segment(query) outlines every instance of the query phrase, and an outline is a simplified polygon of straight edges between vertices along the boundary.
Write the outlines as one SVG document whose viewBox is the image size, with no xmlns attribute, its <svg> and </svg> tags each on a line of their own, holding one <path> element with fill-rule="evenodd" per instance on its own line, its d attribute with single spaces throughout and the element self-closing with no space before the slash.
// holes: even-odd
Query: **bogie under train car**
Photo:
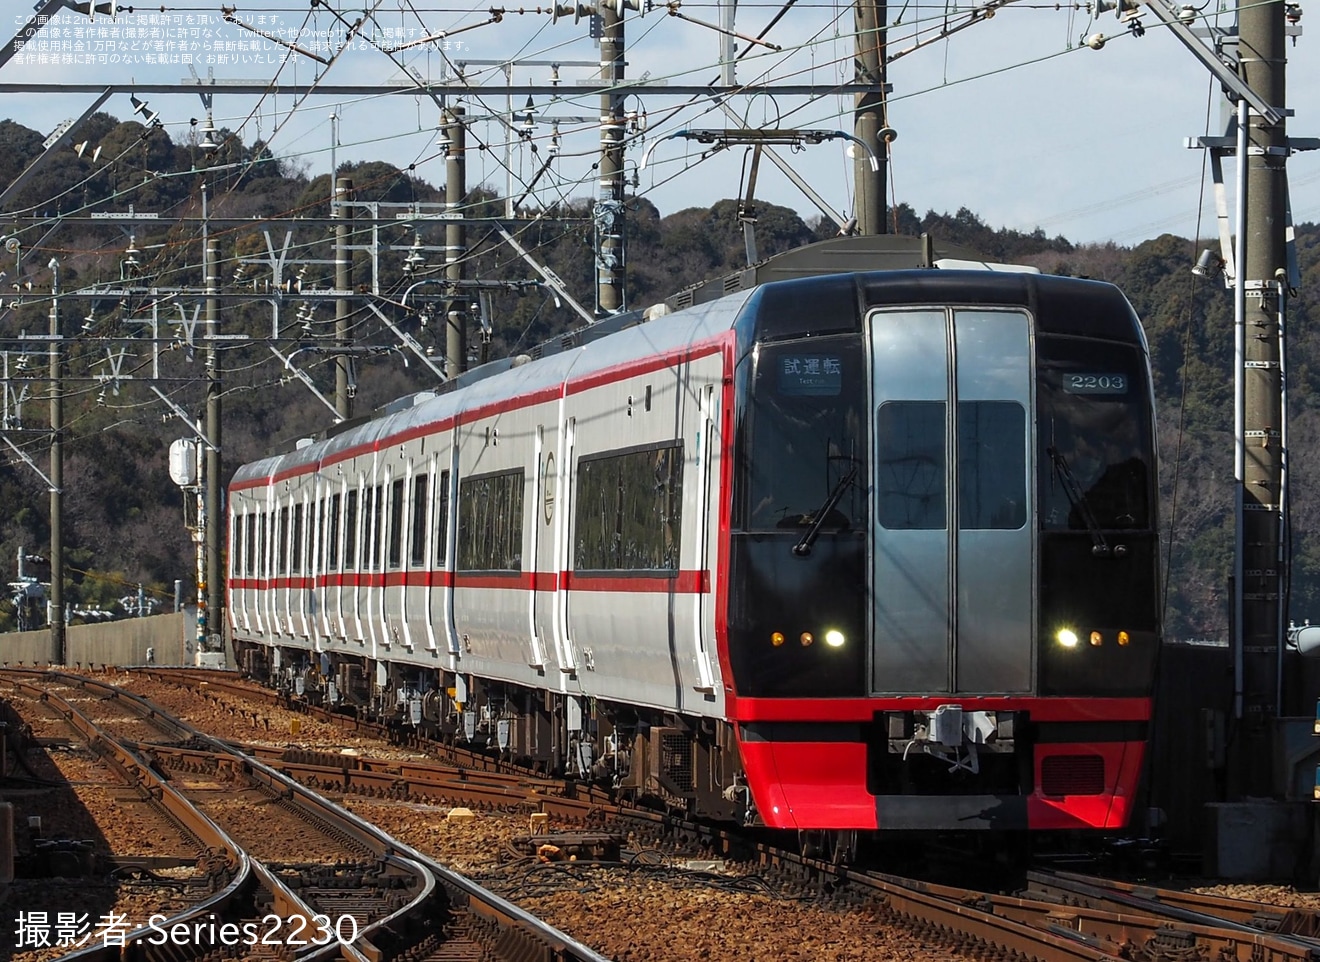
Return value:
<svg viewBox="0 0 1320 962">
<path fill-rule="evenodd" d="M 629 315 L 563 338 L 552 351 L 470 374 L 366 422 L 239 469 L 231 483 L 228 599 L 231 634 L 243 667 L 307 698 L 384 717 L 549 770 L 576 774 L 703 815 L 800 830 L 1118 829 L 1128 823 L 1139 782 L 1159 635 L 1155 444 L 1148 352 L 1138 317 L 1110 284 L 1024 272 L 931 267 L 841 272 L 759 284 L 649 319 Z"/>
</svg>

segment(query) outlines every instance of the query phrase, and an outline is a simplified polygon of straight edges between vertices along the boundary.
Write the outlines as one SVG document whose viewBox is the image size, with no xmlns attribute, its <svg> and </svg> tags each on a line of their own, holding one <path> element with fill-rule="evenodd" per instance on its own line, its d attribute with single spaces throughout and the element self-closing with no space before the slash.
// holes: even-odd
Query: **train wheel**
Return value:
<svg viewBox="0 0 1320 962">
<path fill-rule="evenodd" d="M 855 864 L 857 854 L 858 834 L 855 830 L 815 830 L 817 831 L 799 831 L 799 846 L 803 857 L 829 862 L 832 866 L 841 867 Z"/>
</svg>

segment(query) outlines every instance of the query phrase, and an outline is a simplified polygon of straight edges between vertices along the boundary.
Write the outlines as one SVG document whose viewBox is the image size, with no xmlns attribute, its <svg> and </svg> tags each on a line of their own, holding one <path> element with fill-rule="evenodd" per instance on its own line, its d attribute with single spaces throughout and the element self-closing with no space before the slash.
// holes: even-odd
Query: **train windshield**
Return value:
<svg viewBox="0 0 1320 962">
<path fill-rule="evenodd" d="M 805 529 L 815 525 L 817 512 L 828 509 L 819 530 L 858 530 L 865 522 L 865 432 L 866 375 L 860 335 L 850 334 L 757 345 L 749 417 L 750 438 L 744 461 L 744 526 L 751 530 Z"/>
<path fill-rule="evenodd" d="M 1154 476 L 1148 409 L 1149 392 L 1140 351 L 1132 346 L 1086 339 L 1041 335 L 1038 342 L 1038 385 L 1040 465 L 1040 517 L 1043 530 L 1142 530 L 1152 528 L 1152 484 Z"/>
</svg>

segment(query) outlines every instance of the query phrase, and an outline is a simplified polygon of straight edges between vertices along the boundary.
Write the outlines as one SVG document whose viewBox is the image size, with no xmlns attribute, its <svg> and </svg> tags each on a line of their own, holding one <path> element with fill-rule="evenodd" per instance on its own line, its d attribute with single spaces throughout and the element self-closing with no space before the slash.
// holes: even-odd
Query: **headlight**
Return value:
<svg viewBox="0 0 1320 962">
<path fill-rule="evenodd" d="M 845 643 L 846 639 L 843 633 L 835 629 L 830 629 L 825 633 L 824 640 L 827 645 L 833 648 L 837 648 L 842 647 Z"/>
<path fill-rule="evenodd" d="M 1069 628 L 1063 628 L 1058 631 L 1056 635 L 1056 639 L 1060 645 L 1066 648 L 1072 648 L 1077 646 L 1079 639 L 1075 631 Z"/>
</svg>

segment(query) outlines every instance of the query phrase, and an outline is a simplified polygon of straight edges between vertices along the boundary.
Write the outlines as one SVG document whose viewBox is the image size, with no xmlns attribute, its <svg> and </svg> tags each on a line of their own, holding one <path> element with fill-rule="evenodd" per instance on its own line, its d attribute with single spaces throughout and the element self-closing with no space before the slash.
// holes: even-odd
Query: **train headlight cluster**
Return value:
<svg viewBox="0 0 1320 962">
<path fill-rule="evenodd" d="M 1080 643 L 1082 637 L 1073 628 L 1063 627 L 1056 632 L 1055 640 L 1062 647 L 1070 649 L 1077 647 Z M 1093 630 L 1088 633 L 1089 644 L 1094 647 L 1099 647 L 1103 645 L 1105 640 L 1104 634 L 1097 630 Z M 1125 629 L 1116 633 L 1115 640 L 1120 647 L 1127 647 L 1131 641 L 1131 636 Z"/>
<path fill-rule="evenodd" d="M 846 644 L 846 635 L 838 629 L 829 629 L 824 632 L 822 639 L 827 647 L 838 649 Z M 802 631 L 798 639 L 802 647 L 810 647 L 816 642 L 816 635 L 809 631 Z M 770 636 L 771 645 L 777 648 L 783 646 L 787 640 L 785 634 L 779 631 L 773 631 Z"/>
</svg>

